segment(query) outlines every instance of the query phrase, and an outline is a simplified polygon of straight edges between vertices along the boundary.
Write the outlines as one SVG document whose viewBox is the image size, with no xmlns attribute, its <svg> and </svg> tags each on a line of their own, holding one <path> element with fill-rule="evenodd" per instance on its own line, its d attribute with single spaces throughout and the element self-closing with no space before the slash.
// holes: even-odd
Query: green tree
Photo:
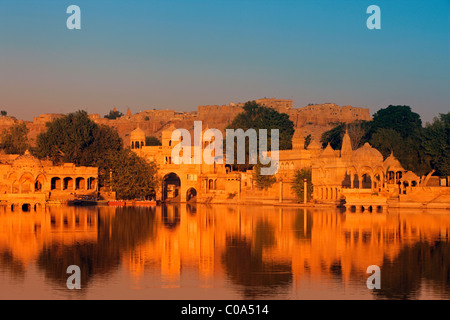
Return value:
<svg viewBox="0 0 450 320">
<path fill-rule="evenodd" d="M 343 137 L 345 133 L 345 125 L 344 123 L 340 123 L 331 129 L 327 131 L 322 134 L 320 142 L 322 143 L 322 147 L 326 147 L 329 143 L 333 149 L 341 149 Z"/>
<path fill-rule="evenodd" d="M 28 139 L 28 134 L 29 130 L 23 122 L 15 124 L 8 129 L 5 129 L 2 134 L 0 142 L 0 147 L 5 153 L 10 154 L 24 154 L 26 150 L 30 147 Z"/>
<path fill-rule="evenodd" d="M 406 149 L 400 149 L 399 146 L 401 146 L 403 142 L 403 139 L 399 133 L 393 129 L 387 128 L 379 128 L 372 136 L 371 141 L 371 145 L 381 152 L 384 157 L 385 158 L 389 156 L 391 152 L 395 151 L 395 155 L 397 159 L 402 158 L 404 152 L 407 157 Z"/>
<path fill-rule="evenodd" d="M 145 145 L 148 146 L 161 146 L 162 144 L 160 140 L 156 137 L 152 136 L 147 136 L 145 141 Z"/>
<path fill-rule="evenodd" d="M 326 147 L 329 143 L 333 149 L 338 150 L 342 149 L 342 143 L 345 132 L 347 131 L 350 137 L 351 142 L 353 151 L 360 147 L 366 142 L 367 142 L 366 137 L 368 131 L 371 127 L 371 123 L 367 121 L 355 121 L 348 124 L 344 123 L 340 123 L 331 129 L 323 133 L 321 137 L 321 142 L 323 147 Z"/>
<path fill-rule="evenodd" d="M 3 110 L 0 111 L 1 116 L 6 116 L 7 115 L 7 111 Z"/>
<path fill-rule="evenodd" d="M 374 114 L 372 123 L 368 132 L 367 138 L 370 139 L 373 134 L 380 128 L 388 129 L 392 129 L 399 133 L 402 138 L 408 137 L 420 134 L 422 127 L 422 122 L 419 114 L 412 112 L 410 106 L 390 105 L 387 108 L 381 109 Z"/>
<path fill-rule="evenodd" d="M 35 155 L 41 158 L 48 158 L 58 164 L 68 162 L 84 166 L 98 166 L 106 154 L 110 151 L 118 151 L 122 149 L 122 141 L 116 130 L 104 125 L 98 125 L 89 118 L 86 111 L 78 111 L 47 123 L 47 130 L 37 136 L 37 145 L 34 151 Z"/>
<path fill-rule="evenodd" d="M 99 168 L 99 185 L 104 187 L 105 179 L 109 179 L 109 170 L 111 166 L 108 162 L 108 155 L 112 152 L 118 152 L 122 149 L 123 143 L 116 129 L 103 125 L 98 125 L 90 119 L 85 111 L 78 111 L 47 123 L 47 130 L 38 135 L 36 148 L 32 151 L 37 157 L 52 160 L 55 164 L 68 163 L 72 163 L 82 166 L 94 166 Z"/>
<path fill-rule="evenodd" d="M 445 176 L 450 176 L 450 112 L 446 114 L 442 114 L 434 119 L 433 123 L 427 124 L 424 130 L 422 146 L 426 154 L 430 156 L 432 168 L 436 170 L 438 174 Z"/>
<path fill-rule="evenodd" d="M 391 105 L 384 109 L 381 109 L 374 114 L 372 123 L 366 135 L 366 139 L 386 157 L 392 151 L 405 169 L 413 171 L 420 175 L 428 173 L 431 169 L 429 156 L 427 156 L 422 146 L 423 135 L 424 131 L 420 117 L 417 113 L 412 112 L 410 106 L 395 106 Z"/>
<path fill-rule="evenodd" d="M 152 161 L 151 163 L 138 156 L 132 151 L 128 149 L 108 154 L 108 162 L 112 171 L 112 180 L 108 180 L 107 185 L 109 187 L 114 191 L 119 199 L 129 200 L 142 197 L 155 196 L 155 190 L 159 184 L 159 180 L 157 177 L 157 166 Z"/>
<path fill-rule="evenodd" d="M 310 201 L 312 197 L 313 188 L 312 183 L 312 172 L 310 168 L 303 168 L 300 170 L 296 170 L 294 178 L 293 183 L 291 187 L 295 194 L 299 202 L 303 202 L 304 200 L 304 194 L 305 190 L 304 185 L 304 181 L 306 178 L 307 182 L 307 200 Z"/>
<path fill-rule="evenodd" d="M 294 133 L 294 125 L 287 114 L 278 112 L 274 109 L 260 105 L 254 101 L 248 101 L 243 108 L 243 112 L 237 115 L 226 129 L 241 129 L 245 131 L 252 129 L 256 130 L 257 140 L 257 153 L 259 156 L 259 129 L 267 129 L 267 151 L 271 150 L 271 129 L 279 129 L 279 150 L 283 150 L 292 149 L 292 137 Z M 249 157 L 249 142 L 246 138 L 245 147 L 245 164 L 237 164 L 237 145 L 235 140 L 234 147 L 235 164 L 234 167 L 241 171 L 243 171 L 255 168 L 254 175 L 257 186 L 265 189 L 271 186 L 277 179 L 273 176 L 261 175 L 261 166 L 259 160 L 256 166 L 250 164 Z M 226 150 L 226 142 L 225 147 Z"/>
<path fill-rule="evenodd" d="M 236 116 L 227 128 L 228 129 L 241 129 L 245 131 L 249 129 L 255 129 L 257 136 L 257 145 L 259 149 L 259 129 L 267 129 L 267 149 L 270 150 L 271 146 L 271 129 L 279 129 L 279 150 L 287 150 L 292 148 L 292 137 L 294 133 L 294 125 L 287 114 L 283 113 L 280 113 L 274 109 L 260 105 L 254 101 L 248 101 L 243 108 L 244 111 Z M 246 141 L 246 163 L 242 165 L 235 165 L 240 170 L 244 170 L 251 169 L 253 166 L 249 164 L 249 152 L 248 141 Z M 235 163 L 237 163 L 237 152 L 235 152 Z M 235 144 L 235 151 L 236 149 L 236 142 Z"/>
<path fill-rule="evenodd" d="M 123 113 L 122 113 L 114 108 L 113 110 L 110 110 L 109 114 L 104 116 L 104 118 L 106 118 L 112 120 L 119 118 L 123 116 Z"/>
</svg>

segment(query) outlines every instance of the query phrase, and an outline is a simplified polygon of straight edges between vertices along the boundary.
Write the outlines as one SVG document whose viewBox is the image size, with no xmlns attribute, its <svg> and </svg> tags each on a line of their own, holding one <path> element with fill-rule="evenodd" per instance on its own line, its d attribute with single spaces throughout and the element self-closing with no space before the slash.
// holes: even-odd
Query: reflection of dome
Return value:
<svg viewBox="0 0 450 320">
<path fill-rule="evenodd" d="M 33 166 L 38 167 L 42 166 L 41 163 L 41 161 L 37 158 L 31 155 L 29 151 L 27 149 L 24 154 L 16 158 L 13 163 L 13 166 L 21 167 L 28 166 L 28 167 Z"/>
<path fill-rule="evenodd" d="M 404 171 L 404 169 L 399 161 L 394 157 L 393 153 L 391 153 L 391 155 L 384 161 L 383 166 L 385 169 L 389 169 L 391 171 Z"/>
<path fill-rule="evenodd" d="M 145 140 L 146 136 L 144 131 L 138 127 L 139 128 L 137 128 L 131 132 L 131 140 Z"/>
<path fill-rule="evenodd" d="M 360 148 L 353 152 L 352 158 L 351 158 L 353 162 L 357 163 L 364 162 L 377 162 L 382 163 L 383 161 L 383 157 L 381 153 L 376 149 L 372 147 L 371 147 L 369 143 L 365 143 L 363 147 Z"/>
</svg>

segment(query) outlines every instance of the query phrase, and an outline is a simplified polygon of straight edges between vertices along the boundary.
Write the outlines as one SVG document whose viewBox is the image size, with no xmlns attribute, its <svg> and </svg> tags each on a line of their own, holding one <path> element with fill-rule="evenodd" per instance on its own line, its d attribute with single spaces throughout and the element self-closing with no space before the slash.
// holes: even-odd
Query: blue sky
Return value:
<svg viewBox="0 0 450 320">
<path fill-rule="evenodd" d="M 0 108 L 17 117 L 29 120 L 42 113 L 65 112 L 83 109 L 104 115 L 114 106 L 125 112 L 128 106 L 133 113 L 150 108 L 192 111 L 199 105 L 239 102 L 265 97 L 293 98 L 295 106 L 301 107 L 311 103 L 333 102 L 342 105 L 369 107 L 372 113 L 391 104 L 409 105 L 428 122 L 439 113 L 450 112 L 450 0 L 422 1 L 340 1 L 324 0 L 308 1 L 276 0 L 130 1 L 60 0 L 48 1 L 0 0 Z M 81 8 L 81 30 L 67 30 L 66 25 L 66 8 L 73 3 Z M 367 8 L 371 3 L 381 7 L 381 30 L 370 30 L 366 28 Z"/>
</svg>

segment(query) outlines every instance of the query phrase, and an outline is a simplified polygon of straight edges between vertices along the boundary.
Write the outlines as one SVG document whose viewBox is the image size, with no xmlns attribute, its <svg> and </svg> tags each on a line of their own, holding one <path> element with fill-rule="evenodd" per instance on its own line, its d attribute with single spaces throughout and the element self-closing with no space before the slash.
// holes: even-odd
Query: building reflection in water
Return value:
<svg viewBox="0 0 450 320">
<path fill-rule="evenodd" d="M 448 242 L 450 219 L 448 213 L 422 213 L 390 212 L 386 214 L 345 214 L 334 211 L 268 207 L 183 204 L 157 207 L 120 208 L 110 207 L 85 208 L 69 207 L 49 207 L 32 213 L 17 213 L 0 206 L 0 270 L 8 270 L 11 277 L 23 278 L 32 263 L 52 282 L 65 285 L 67 266 L 74 264 L 81 267 L 83 288 L 94 285 L 94 275 L 100 275 L 103 282 L 120 268 L 124 268 L 134 281 L 138 283 L 150 275 L 159 279 L 161 288 L 183 288 L 183 277 L 194 277 L 198 287 L 217 291 L 215 284 L 221 281 L 242 298 L 295 298 L 306 282 L 314 289 L 314 283 L 329 284 L 347 290 L 365 290 L 366 270 L 369 265 L 380 265 L 382 289 L 373 291 L 373 298 L 417 298 L 426 294 L 442 298 L 450 298 L 450 247 Z"/>
</svg>

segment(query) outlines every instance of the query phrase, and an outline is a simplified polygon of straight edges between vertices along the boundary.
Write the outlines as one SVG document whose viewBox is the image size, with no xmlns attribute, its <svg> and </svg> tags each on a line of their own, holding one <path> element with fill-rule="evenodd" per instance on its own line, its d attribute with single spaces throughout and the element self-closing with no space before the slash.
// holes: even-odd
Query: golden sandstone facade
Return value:
<svg viewBox="0 0 450 320">
<path fill-rule="evenodd" d="M 170 139 L 175 128 L 186 128 L 192 132 L 194 120 L 208 119 L 203 133 L 210 127 L 209 123 L 220 123 L 217 129 L 223 130 L 224 126 L 242 110 L 243 104 L 231 104 L 227 106 L 200 106 L 197 113 L 178 113 L 173 111 L 151 110 L 133 115 L 129 110 L 126 115 L 116 120 L 109 120 L 96 115 L 90 115 L 94 121 L 117 127 L 122 137 L 126 137 L 129 147 L 140 156 L 157 164 L 162 181 L 157 193 L 157 199 L 180 202 L 195 201 L 209 203 L 249 203 L 282 204 L 299 203 L 292 189 L 295 172 L 303 168 L 312 169 L 313 203 L 337 206 L 344 205 L 349 209 L 359 211 L 366 210 L 375 211 L 397 206 L 448 208 L 450 201 L 449 183 L 429 185 L 430 177 L 420 177 L 404 169 L 393 154 L 384 160 L 380 152 L 367 144 L 357 150 L 352 150 L 349 134 L 345 134 L 341 150 L 334 150 L 328 145 L 323 151 L 315 138 L 305 150 L 304 144 L 308 129 L 301 126 L 309 121 L 318 124 L 330 121 L 370 120 L 368 109 L 337 106 L 333 104 L 313 105 L 298 109 L 292 108 L 292 100 L 274 99 L 255 100 L 260 104 L 288 113 L 296 124 L 292 150 L 280 150 L 275 184 L 265 190 L 256 189 L 252 171 L 242 172 L 233 171 L 231 164 L 193 164 L 176 164 L 172 159 L 172 150 L 176 144 Z M 50 162 L 37 160 L 27 152 L 24 156 L 0 155 L 0 201 L 8 204 L 33 206 L 51 201 L 65 201 L 79 195 L 97 195 L 98 169 L 67 164 L 54 167 Z M 57 115 L 43 115 L 34 119 L 34 134 L 45 127 L 45 122 L 59 117 Z M 148 132 L 160 132 L 162 146 L 144 146 Z M 11 125 L 11 118 L 2 117 L 0 122 Z M 212 141 L 203 141 L 201 153 Z M 191 146 L 191 155 L 195 155 L 196 146 Z M 163 119 L 157 123 L 150 119 Z"/>
<path fill-rule="evenodd" d="M 60 166 L 54 166 L 51 161 L 41 161 L 26 151 L 24 155 L 4 155 L 0 156 L 0 199 L 1 203 L 7 203 L 13 211 L 18 206 L 27 211 L 34 207 L 53 201 L 58 201 L 62 202 L 70 199 L 74 199 L 77 195 L 91 195 L 96 196 L 98 189 L 97 183 L 98 179 L 98 169 L 94 167 L 78 167 L 71 163 L 66 163 Z"/>
<path fill-rule="evenodd" d="M 450 201 L 450 188 L 445 186 L 428 186 L 430 176 L 420 178 L 412 172 L 405 170 L 393 154 L 384 160 L 381 153 L 367 143 L 357 150 L 352 150 L 349 133 L 345 133 L 341 150 L 333 150 L 329 144 L 324 150 L 314 139 L 307 149 L 304 148 L 304 133 L 297 129 L 293 137 L 292 150 L 279 150 L 278 171 L 276 175 L 276 183 L 266 190 L 256 189 L 252 171 L 244 172 L 231 171 L 232 166 L 228 164 L 186 164 L 175 164 L 171 159 L 173 147 L 180 142 L 171 141 L 172 132 L 177 128 L 171 126 L 162 132 L 162 146 L 145 147 L 145 132 L 139 128 L 131 132 L 131 149 L 149 161 L 155 161 L 159 168 L 162 184 L 158 195 L 162 200 L 187 202 L 195 200 L 210 203 L 265 203 L 269 204 L 298 202 L 292 188 L 295 171 L 309 167 L 312 172 L 313 196 L 312 203 L 336 206 L 344 205 L 347 209 L 355 211 L 383 211 L 388 207 L 405 206 L 431 208 L 448 208 Z M 202 146 L 202 150 L 212 141 L 204 141 Z M 192 151 L 197 147 L 192 146 Z"/>
</svg>

